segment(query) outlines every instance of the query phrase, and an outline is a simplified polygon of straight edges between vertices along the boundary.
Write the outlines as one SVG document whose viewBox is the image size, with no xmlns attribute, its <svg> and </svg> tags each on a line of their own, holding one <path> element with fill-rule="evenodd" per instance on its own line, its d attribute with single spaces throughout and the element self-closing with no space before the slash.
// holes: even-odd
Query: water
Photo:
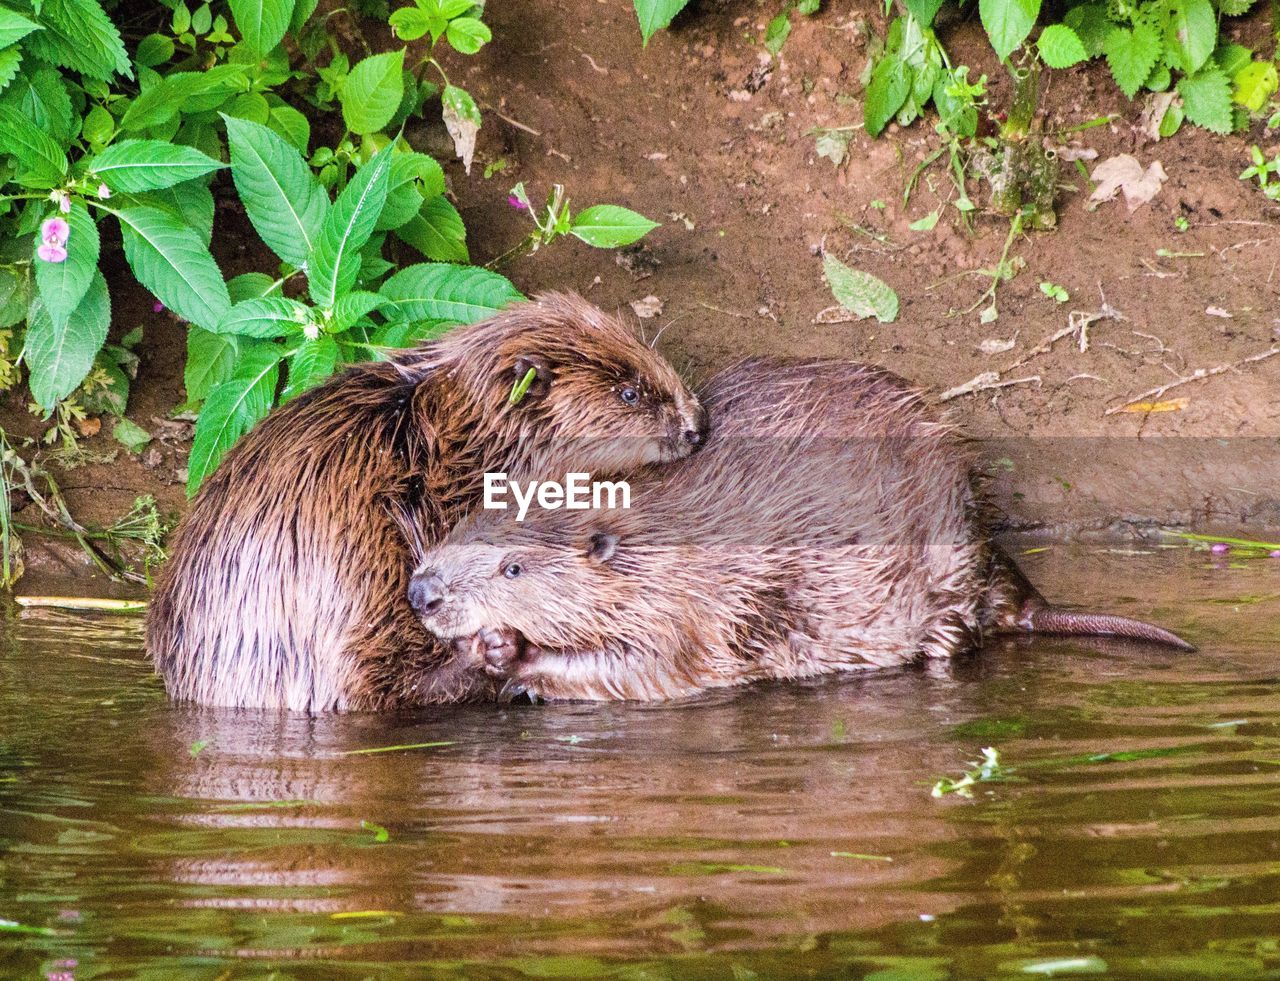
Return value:
<svg viewBox="0 0 1280 981">
<path fill-rule="evenodd" d="M 0 656 L 0 918 L 0 974 L 41 977 L 279 977 L 960 978 L 1094 974 L 1122 977 L 1280 977 L 1280 703 L 1277 699 L 1280 565 L 1176 550 L 1142 555 L 1056 547 L 1023 560 L 1051 595 L 1158 618 L 1203 644 L 1196 656 L 1102 642 L 1012 641 L 945 669 L 733 691 L 678 705 L 470 707 L 387 717 L 290 718 L 169 706 L 141 654 L 138 618 L 44 613 L 7 619 Z M 958 778 L 985 745 L 997 747 L 1008 780 L 977 783 L 973 798 L 929 796 L 939 777 Z M 431 742 L 451 745 L 368 754 L 354 750 Z"/>
</svg>

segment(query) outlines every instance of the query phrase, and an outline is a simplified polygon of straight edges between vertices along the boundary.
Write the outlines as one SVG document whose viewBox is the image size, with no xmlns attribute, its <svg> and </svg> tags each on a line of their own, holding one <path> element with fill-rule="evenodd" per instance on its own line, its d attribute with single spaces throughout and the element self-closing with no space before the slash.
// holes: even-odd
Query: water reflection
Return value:
<svg viewBox="0 0 1280 981">
<path fill-rule="evenodd" d="M 1280 968 L 1274 933 L 1280 906 L 1280 707 L 1275 700 L 1276 564 L 1218 568 L 1188 552 L 1130 556 L 1055 549 L 1027 561 L 1052 598 L 1099 602 L 1189 631 L 1205 648 L 1194 657 L 1104 642 L 1012 641 L 947 669 L 727 692 L 686 704 L 469 707 L 386 717 L 311 718 L 171 707 L 141 657 L 136 619 L 45 614 L 6 622 L 0 672 L 0 838 L 5 854 L 0 916 L 19 924 L 0 936 L 6 972 L 244 976 L 307 958 L 307 976 L 383 973 L 483 976 L 775 977 L 888 970 L 904 977 L 989 977 L 1061 961 L 1056 970 L 1142 976 L 1235 971 L 1246 977 Z M 929 798 L 938 776 L 957 775 L 982 745 L 998 745 L 1011 780 L 977 786 L 974 801 Z M 449 744 L 375 754 L 358 751 L 421 743 Z"/>
</svg>

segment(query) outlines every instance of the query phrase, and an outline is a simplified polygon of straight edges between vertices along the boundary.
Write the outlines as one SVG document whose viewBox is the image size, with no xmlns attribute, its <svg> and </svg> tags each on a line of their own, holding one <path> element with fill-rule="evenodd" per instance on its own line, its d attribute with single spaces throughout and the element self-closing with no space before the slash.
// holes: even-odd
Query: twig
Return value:
<svg viewBox="0 0 1280 981">
<path fill-rule="evenodd" d="M 93 597 L 35 596 L 15 596 L 14 601 L 20 606 L 26 608 L 44 608 L 125 613 L 144 612 L 147 607 L 147 602 L 142 600 L 127 600 Z"/>
<path fill-rule="evenodd" d="M 490 104 L 481 102 L 482 107 L 491 112 L 510 125 L 516 128 L 538 137 L 542 136 L 541 132 L 505 114 Z"/>
<path fill-rule="evenodd" d="M 982 373 L 965 383 L 943 392 L 938 398 L 938 402 L 945 402 L 966 395 L 989 390 L 1001 389 L 1021 384 L 1030 383 L 1041 384 L 1042 378 L 1038 375 L 1002 381 L 996 371 L 989 371 Z"/>
<path fill-rule="evenodd" d="M 1198 368 L 1189 375 L 1179 377 L 1174 381 L 1143 392 L 1128 399 L 1124 403 L 1105 410 L 1104 417 L 1124 411 L 1126 407 L 1135 403 L 1160 398 L 1170 390 L 1195 381 L 1201 381 L 1214 376 L 1236 370 L 1246 365 L 1259 362 L 1280 354 L 1280 344 L 1265 351 L 1232 363 L 1223 364 L 1210 368 Z"/>
</svg>

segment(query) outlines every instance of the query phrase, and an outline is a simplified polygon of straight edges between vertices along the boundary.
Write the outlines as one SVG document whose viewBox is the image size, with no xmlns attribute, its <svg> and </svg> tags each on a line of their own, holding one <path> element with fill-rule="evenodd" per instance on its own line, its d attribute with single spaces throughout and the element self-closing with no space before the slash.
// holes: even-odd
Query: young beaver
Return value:
<svg viewBox="0 0 1280 981">
<path fill-rule="evenodd" d="M 477 635 L 492 674 L 507 680 L 506 693 L 525 691 L 546 698 L 661 700 L 762 678 L 793 678 L 942 657 L 979 645 L 987 633 L 1014 631 L 1127 636 L 1187 647 L 1179 638 L 1159 628 L 1118 617 L 1051 609 L 991 542 L 968 448 L 913 389 L 881 369 L 836 360 L 786 364 L 750 362 L 720 374 L 704 394 L 714 421 L 713 439 L 700 455 L 631 480 L 632 510 L 536 512 L 521 524 L 486 516 L 461 525 L 422 557 L 409 594 L 427 629 L 446 639 Z"/>
<path fill-rule="evenodd" d="M 432 544 L 481 500 L 484 471 L 504 471 L 530 478 L 578 469 L 612 475 L 683 457 L 701 443 L 707 430 L 707 415 L 667 362 L 618 321 L 577 297 L 552 293 L 379 363 L 358 364 L 274 412 L 239 442 L 200 491 L 179 530 L 147 617 L 147 645 L 173 697 L 205 704 L 305 710 L 372 709 L 479 697 L 492 687 L 480 666 L 426 634 L 405 597 L 413 561 L 397 519 L 410 512 L 421 541 Z M 522 400 L 509 405 L 513 387 L 532 370 L 535 376 Z"/>
</svg>

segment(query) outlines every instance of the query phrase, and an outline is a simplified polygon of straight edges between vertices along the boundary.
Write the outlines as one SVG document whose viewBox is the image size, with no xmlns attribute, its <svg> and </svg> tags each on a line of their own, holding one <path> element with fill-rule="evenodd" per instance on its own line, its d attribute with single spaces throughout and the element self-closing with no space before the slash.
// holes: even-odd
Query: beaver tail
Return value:
<svg viewBox="0 0 1280 981">
<path fill-rule="evenodd" d="M 1021 632 L 1067 636 L 1111 636 L 1138 640 L 1164 645 L 1188 652 L 1195 652 L 1197 648 L 1170 631 L 1149 623 L 1121 616 L 1064 609 L 1043 603 L 1027 602 L 1015 622 Z"/>
<path fill-rule="evenodd" d="M 1066 609 L 1051 605 L 1002 551 L 996 549 L 992 555 L 992 594 L 995 625 L 998 632 L 1042 634 L 1064 636 L 1111 636 L 1164 645 L 1193 653 L 1197 648 L 1170 631 L 1149 623 L 1121 616 Z"/>
</svg>

